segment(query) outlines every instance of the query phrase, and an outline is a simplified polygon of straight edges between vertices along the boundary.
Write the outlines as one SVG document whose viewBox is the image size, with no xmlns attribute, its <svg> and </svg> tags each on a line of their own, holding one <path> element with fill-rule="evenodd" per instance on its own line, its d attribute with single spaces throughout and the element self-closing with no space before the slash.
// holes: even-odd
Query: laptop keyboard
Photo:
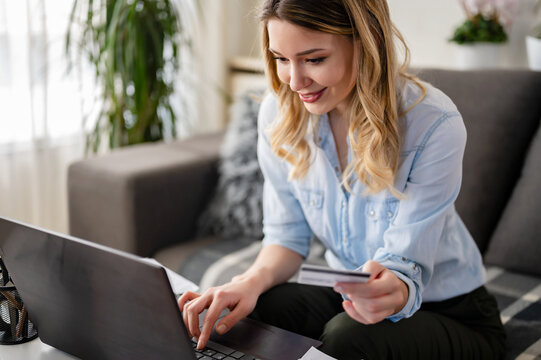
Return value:
<svg viewBox="0 0 541 360">
<path fill-rule="evenodd" d="M 192 345 L 194 349 L 197 360 L 213 360 L 217 359 L 230 360 L 258 360 L 253 357 L 220 344 L 213 342 L 209 340 L 206 347 L 201 350 L 196 349 L 197 343 L 192 340 Z"/>
</svg>

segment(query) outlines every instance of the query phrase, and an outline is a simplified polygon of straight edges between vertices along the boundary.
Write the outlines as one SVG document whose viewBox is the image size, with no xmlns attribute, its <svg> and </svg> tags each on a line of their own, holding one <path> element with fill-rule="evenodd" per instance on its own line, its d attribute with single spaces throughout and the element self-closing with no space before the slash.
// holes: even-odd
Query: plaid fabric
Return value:
<svg viewBox="0 0 541 360">
<path fill-rule="evenodd" d="M 226 240 L 224 239 L 216 243 L 200 249 L 183 263 L 178 273 L 194 282 L 199 284 L 200 291 L 204 291 L 210 287 L 223 284 L 231 280 L 231 278 L 243 272 L 252 264 L 261 248 L 261 241 L 255 241 L 248 239 L 236 239 Z M 325 249 L 319 241 L 314 240 L 310 249 L 306 262 L 311 264 L 322 265 L 326 263 L 323 257 Z M 296 281 L 296 275 L 289 280 Z M 201 269 L 207 269 L 203 273 Z"/>
<path fill-rule="evenodd" d="M 511 272 L 501 268 L 489 266 L 487 270 L 488 276 L 486 287 L 497 299 L 503 322 L 507 332 L 507 354 L 506 359 L 527 360 L 541 360 L 541 278 Z M 225 240 L 201 249 L 184 263 L 179 272 L 184 276 L 199 284 L 201 292 L 212 286 L 225 283 L 234 276 L 246 270 L 254 260 L 261 247 L 261 242 L 248 239 L 243 241 L 235 240 Z M 318 241 L 314 241 L 307 262 L 314 264 L 324 264 L 323 256 L 324 248 Z M 208 269 L 202 273 L 201 269 Z M 291 281 L 295 280 L 294 276 Z"/>
<path fill-rule="evenodd" d="M 507 334 L 507 355 L 506 359 L 529 360 L 541 360 L 541 279 L 537 277 L 525 275 L 508 271 L 502 268 L 494 267 L 487 267 L 488 277 L 487 288 L 497 299 L 502 318 Z"/>
</svg>

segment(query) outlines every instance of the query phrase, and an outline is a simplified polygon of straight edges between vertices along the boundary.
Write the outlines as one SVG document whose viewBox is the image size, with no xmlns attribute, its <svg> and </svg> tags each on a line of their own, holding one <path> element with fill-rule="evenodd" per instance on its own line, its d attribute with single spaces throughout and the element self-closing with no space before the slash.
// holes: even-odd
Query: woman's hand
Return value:
<svg viewBox="0 0 541 360">
<path fill-rule="evenodd" d="M 201 295 L 193 292 L 187 292 L 182 295 L 178 302 L 180 308 L 190 337 L 195 337 L 198 342 L 198 349 L 204 348 L 209 338 L 213 328 L 221 312 L 226 308 L 230 309 L 230 313 L 223 317 L 217 325 L 215 330 L 220 334 L 225 333 L 241 319 L 245 317 L 251 313 L 255 307 L 260 292 L 251 283 L 249 279 L 244 278 L 221 286 L 210 288 Z M 206 309 L 208 310 L 204 317 L 202 329 L 199 328 L 199 314 Z"/>
<path fill-rule="evenodd" d="M 409 293 L 408 286 L 391 271 L 376 261 L 370 260 L 363 267 L 362 271 L 371 273 L 370 280 L 366 283 L 337 283 L 334 290 L 345 295 L 350 299 L 343 302 L 343 306 L 346 312 L 350 317 L 363 324 L 374 324 L 400 311 L 407 302 Z"/>
<path fill-rule="evenodd" d="M 268 245 L 262 248 L 255 261 L 249 269 L 241 275 L 235 276 L 231 282 L 217 287 L 210 288 L 201 295 L 191 292 L 184 293 L 178 301 L 189 335 L 198 339 L 198 349 L 204 348 L 210 336 L 212 330 L 219 316 L 224 309 L 228 308 L 231 312 L 221 319 L 216 328 L 217 334 L 223 334 L 231 329 L 238 321 L 251 313 L 254 309 L 260 294 L 277 284 L 287 281 L 297 270 L 302 262 L 302 256 L 291 250 L 278 245 Z M 199 316 L 205 309 L 209 309 L 205 315 L 201 332 L 199 328 Z"/>
</svg>

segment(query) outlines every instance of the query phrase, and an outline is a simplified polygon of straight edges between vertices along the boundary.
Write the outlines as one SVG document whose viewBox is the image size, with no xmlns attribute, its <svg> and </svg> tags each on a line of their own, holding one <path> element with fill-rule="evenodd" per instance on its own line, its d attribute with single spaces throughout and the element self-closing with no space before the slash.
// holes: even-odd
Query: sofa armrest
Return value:
<svg viewBox="0 0 541 360">
<path fill-rule="evenodd" d="M 74 236 L 143 256 L 149 256 L 159 249 L 192 238 L 196 230 L 196 222 L 211 195 L 217 180 L 217 165 L 223 133 L 196 136 L 190 139 L 167 143 L 137 145 L 115 151 L 110 154 L 87 159 L 71 164 L 68 171 L 68 197 L 70 233 Z"/>
</svg>

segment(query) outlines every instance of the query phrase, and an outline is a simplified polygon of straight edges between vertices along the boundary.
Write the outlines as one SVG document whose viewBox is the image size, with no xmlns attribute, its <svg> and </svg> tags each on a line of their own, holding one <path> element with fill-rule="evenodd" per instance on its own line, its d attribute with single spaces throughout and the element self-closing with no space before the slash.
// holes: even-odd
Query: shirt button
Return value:
<svg viewBox="0 0 541 360">
<path fill-rule="evenodd" d="M 387 217 L 391 218 L 393 215 L 394 214 L 390 211 L 387 212 Z"/>
<path fill-rule="evenodd" d="M 341 204 L 342 208 L 344 208 L 346 204 L 345 203 L 343 200 Z"/>
<path fill-rule="evenodd" d="M 375 211 L 374 210 L 370 210 L 369 215 L 373 217 L 375 215 Z"/>
<path fill-rule="evenodd" d="M 310 200 L 309 204 L 311 205 L 309 206 L 314 206 L 315 205 L 315 201 L 314 200 Z"/>
<path fill-rule="evenodd" d="M 405 262 L 407 259 L 404 257 L 402 257 L 401 260 Z"/>
</svg>

